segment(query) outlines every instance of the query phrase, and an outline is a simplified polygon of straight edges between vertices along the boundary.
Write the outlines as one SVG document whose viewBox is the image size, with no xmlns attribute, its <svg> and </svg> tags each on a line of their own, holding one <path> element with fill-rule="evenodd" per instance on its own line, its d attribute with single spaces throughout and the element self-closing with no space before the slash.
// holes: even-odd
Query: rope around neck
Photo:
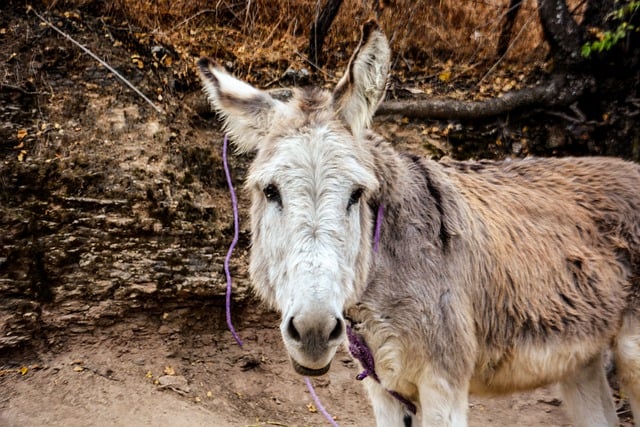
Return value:
<svg viewBox="0 0 640 427">
<path fill-rule="evenodd" d="M 239 217 L 237 199 L 233 185 L 228 165 L 227 157 L 228 137 L 225 133 L 223 144 L 223 166 L 231 198 L 234 223 L 234 237 L 227 253 L 224 264 L 224 269 L 227 281 L 226 294 L 226 319 L 227 325 L 238 345 L 242 347 L 243 343 L 234 328 L 231 319 L 231 302 L 232 280 L 229 268 L 229 262 L 234 249 L 237 244 L 239 235 Z M 304 380 L 316 406 L 319 411 L 333 427 L 340 427 L 327 410 L 325 409 L 316 393 L 309 377 L 304 377 Z M 378 226 L 376 226 L 376 233 L 379 234 Z"/>
</svg>

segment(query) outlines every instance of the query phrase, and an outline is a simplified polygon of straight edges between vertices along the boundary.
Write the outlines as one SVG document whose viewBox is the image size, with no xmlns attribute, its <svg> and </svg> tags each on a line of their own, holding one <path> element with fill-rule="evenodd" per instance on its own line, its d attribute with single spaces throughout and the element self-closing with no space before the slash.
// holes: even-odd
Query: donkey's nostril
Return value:
<svg viewBox="0 0 640 427">
<path fill-rule="evenodd" d="M 287 328 L 287 332 L 290 338 L 296 341 L 301 341 L 301 337 L 299 332 L 296 328 L 294 324 L 294 317 L 291 317 L 291 318 L 288 323 Z"/>
<path fill-rule="evenodd" d="M 335 340 L 341 337 L 343 330 L 343 321 L 339 318 L 336 319 L 336 324 L 332 331 L 331 332 L 329 338 L 329 340 Z"/>
</svg>

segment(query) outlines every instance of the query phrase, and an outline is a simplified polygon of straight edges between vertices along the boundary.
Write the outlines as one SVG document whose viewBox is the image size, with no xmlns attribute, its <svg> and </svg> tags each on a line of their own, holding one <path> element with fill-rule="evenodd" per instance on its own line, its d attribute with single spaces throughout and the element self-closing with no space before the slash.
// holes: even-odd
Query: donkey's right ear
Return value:
<svg viewBox="0 0 640 427">
<path fill-rule="evenodd" d="M 209 101 L 214 109 L 224 118 L 225 131 L 229 133 L 231 140 L 240 152 L 245 152 L 257 149 L 259 142 L 269 131 L 279 102 L 271 97 L 268 93 L 260 90 L 232 76 L 212 60 L 208 58 L 201 58 L 197 63 L 200 77 Z"/>
</svg>

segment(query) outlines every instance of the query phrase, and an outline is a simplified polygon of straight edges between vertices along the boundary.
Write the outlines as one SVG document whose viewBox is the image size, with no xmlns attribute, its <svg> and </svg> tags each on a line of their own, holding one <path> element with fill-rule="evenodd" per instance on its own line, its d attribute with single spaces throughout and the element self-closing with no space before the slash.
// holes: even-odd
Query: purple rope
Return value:
<svg viewBox="0 0 640 427">
<path fill-rule="evenodd" d="M 319 411 L 329 422 L 333 427 L 340 427 L 337 423 L 324 407 L 321 402 L 314 389 L 309 377 L 304 377 L 304 380 L 311 395 L 316 406 Z"/>
<path fill-rule="evenodd" d="M 227 282 L 226 293 L 226 320 L 229 330 L 239 346 L 244 345 L 234 328 L 231 319 L 231 305 L 232 279 L 229 268 L 229 263 L 234 249 L 238 242 L 239 236 L 239 220 L 237 199 L 233 185 L 227 161 L 227 154 L 228 138 L 226 134 L 225 134 L 223 142 L 223 165 L 225 174 L 231 197 L 234 223 L 234 237 L 225 258 L 224 267 Z"/>
<path fill-rule="evenodd" d="M 373 355 L 370 349 L 361 337 L 354 332 L 351 326 L 347 326 L 347 335 L 349 343 L 349 350 L 352 356 L 360 362 L 364 369 L 361 373 L 356 376 L 356 379 L 360 381 L 370 376 L 374 380 L 380 384 L 380 380 L 375 371 L 375 365 Z M 387 390 L 388 393 L 404 405 L 408 411 L 416 415 L 417 409 L 413 403 L 400 394 L 391 390 Z"/>
<path fill-rule="evenodd" d="M 365 370 L 356 376 L 356 379 L 360 381 L 370 376 L 377 382 L 380 382 L 375 372 L 374 360 L 371 351 L 358 335 L 353 330 L 351 326 L 347 326 L 346 330 L 349 344 L 349 351 L 353 357 L 359 361 Z"/>
</svg>

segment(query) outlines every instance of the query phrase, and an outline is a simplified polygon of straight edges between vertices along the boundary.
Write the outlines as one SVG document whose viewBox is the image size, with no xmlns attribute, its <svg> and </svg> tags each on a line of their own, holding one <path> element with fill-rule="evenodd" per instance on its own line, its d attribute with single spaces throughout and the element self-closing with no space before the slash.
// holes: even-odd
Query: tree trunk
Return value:
<svg viewBox="0 0 640 427">
<path fill-rule="evenodd" d="M 511 36 L 514 24 L 522 4 L 522 0 L 510 0 L 507 12 L 505 16 L 503 21 L 498 43 L 497 48 L 497 53 L 498 57 L 502 57 L 507 51 L 511 40 Z"/>
<path fill-rule="evenodd" d="M 565 0 L 538 0 L 538 11 L 545 39 L 550 47 L 550 52 L 557 67 L 562 70 L 570 70 L 575 69 L 584 62 L 580 52 L 584 40 L 583 30 L 572 17 Z"/>
<path fill-rule="evenodd" d="M 327 0 L 327 2 L 321 11 L 316 20 L 311 26 L 309 46 L 309 60 L 313 62 L 317 67 L 321 67 L 325 60 L 322 51 L 324 40 L 339 10 L 343 0 Z"/>
<path fill-rule="evenodd" d="M 594 27 L 599 27 L 601 28 L 607 24 L 606 16 L 614 9 L 615 4 L 615 0 L 588 0 L 586 6 L 582 23 L 581 24 L 583 28 Z"/>
</svg>

